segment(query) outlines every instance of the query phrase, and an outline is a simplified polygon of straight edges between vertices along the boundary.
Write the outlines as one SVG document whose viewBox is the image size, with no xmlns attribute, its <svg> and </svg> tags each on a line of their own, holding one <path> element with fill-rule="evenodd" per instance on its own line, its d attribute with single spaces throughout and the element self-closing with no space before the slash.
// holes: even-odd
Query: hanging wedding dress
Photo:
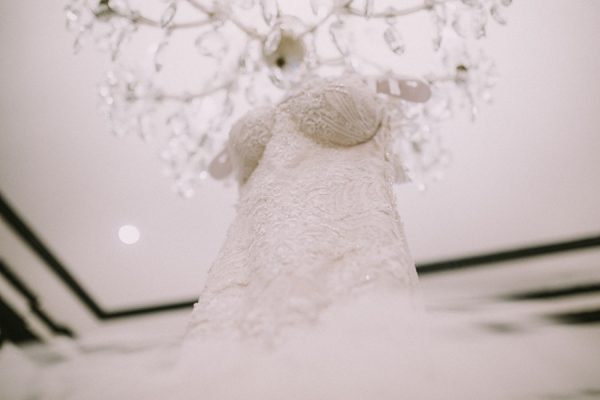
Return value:
<svg viewBox="0 0 600 400">
<path fill-rule="evenodd" d="M 229 230 L 224 246 L 209 272 L 206 286 L 194 311 L 191 327 L 193 333 L 218 329 L 229 334 L 270 337 L 286 327 L 314 321 L 330 306 L 367 293 L 393 293 L 399 296 L 407 294 L 415 287 L 417 279 L 414 264 L 410 256 L 396 209 L 392 187 L 394 172 L 389 153 L 390 136 L 382 109 L 372 91 L 354 75 L 331 81 L 313 80 L 279 105 L 252 111 L 235 125 L 230 136 L 231 153 L 240 184 L 240 191 L 236 218 Z"/>
<path fill-rule="evenodd" d="M 356 75 L 347 75 L 336 79 L 312 79 L 278 105 L 252 111 L 235 124 L 230 135 L 230 152 L 240 186 L 236 217 L 230 228 L 224 245 L 208 275 L 206 285 L 193 312 L 183 352 L 185 374 L 188 378 L 179 397 L 189 393 L 190 381 L 208 378 L 201 387 L 206 399 L 277 399 L 388 398 L 425 392 L 406 382 L 406 372 L 424 374 L 415 363 L 415 345 L 422 350 L 423 331 L 416 324 L 418 313 L 414 296 L 417 277 L 397 212 L 392 188 L 396 170 L 390 155 L 391 137 L 385 114 L 376 94 Z M 201 366 L 207 342 L 211 343 L 211 354 L 220 361 Z M 213 354 L 215 347 L 222 355 Z"/>
<path fill-rule="evenodd" d="M 510 342 L 514 356 L 497 357 L 469 337 L 466 342 L 431 335 L 416 297 L 417 277 L 396 208 L 392 188 L 398 166 L 390 154 L 391 134 L 382 100 L 358 76 L 348 75 L 335 79 L 311 79 L 280 104 L 251 111 L 232 128 L 229 144 L 239 183 L 238 213 L 228 232 L 226 241 L 208 274 L 206 286 L 194 308 L 188 330 L 173 361 L 126 356 L 99 366 L 75 389 L 44 393 L 43 399 L 187 399 L 210 400 L 249 399 L 355 400 L 442 399 L 505 400 L 535 398 L 524 396 L 521 388 L 539 385 L 547 376 L 543 365 L 519 364 L 519 343 Z"/>
</svg>

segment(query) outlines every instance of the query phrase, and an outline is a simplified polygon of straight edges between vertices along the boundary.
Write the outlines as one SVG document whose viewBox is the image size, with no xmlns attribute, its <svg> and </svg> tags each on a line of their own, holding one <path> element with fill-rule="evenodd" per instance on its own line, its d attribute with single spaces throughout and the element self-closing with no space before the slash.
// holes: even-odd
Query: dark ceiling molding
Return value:
<svg viewBox="0 0 600 400">
<path fill-rule="evenodd" d="M 477 267 L 521 259 L 541 256 L 545 256 L 569 251 L 580 250 L 596 247 L 600 247 L 600 235 L 564 241 L 541 245 L 536 245 L 508 250 L 446 260 L 436 262 L 424 263 L 418 265 L 419 275 L 423 275 L 448 271 Z"/>
<path fill-rule="evenodd" d="M 38 255 L 41 259 L 58 277 L 96 317 L 103 319 L 105 314 L 100 307 L 75 279 L 57 258 L 32 230 L 26 224 L 22 218 L 21 219 L 0 192 L 0 213 L 6 222 L 15 232 L 31 249 L 34 253 Z"/>
<path fill-rule="evenodd" d="M 159 312 L 180 310 L 187 309 L 191 311 L 194 304 L 197 300 L 189 300 L 175 303 L 159 304 L 160 305 L 147 306 L 136 308 L 131 308 L 122 310 L 114 311 L 108 313 L 108 318 L 123 318 L 155 313 Z"/>
<path fill-rule="evenodd" d="M 104 320 L 142 315 L 165 311 L 170 311 L 191 308 L 196 300 L 189 300 L 172 303 L 130 308 L 120 310 L 106 311 L 101 308 L 74 278 L 67 269 L 50 251 L 17 214 L 0 193 L 0 213 L 5 221 L 17 234 L 44 262 L 87 308 L 95 316 L 99 319 Z M 583 238 L 526 247 L 434 262 L 417 264 L 419 275 L 426 275 L 434 273 L 449 272 L 475 267 L 490 266 L 495 264 L 514 260 L 547 255 L 596 247 L 600 247 L 600 235 Z"/>
<path fill-rule="evenodd" d="M 13 307 L 0 296 L 0 347 L 2 347 L 3 342 L 8 340 L 14 343 L 25 343 L 34 341 L 39 342 L 40 338 L 30 329 L 27 323 L 13 308 Z"/>
<path fill-rule="evenodd" d="M 600 293 L 600 282 L 591 282 L 593 283 L 588 283 L 570 286 L 554 288 L 549 288 L 538 290 L 515 293 L 503 296 L 504 299 L 509 300 L 521 301 L 554 299 L 568 297 Z"/>
<path fill-rule="evenodd" d="M 37 297 L 34 294 L 8 266 L 0 257 L 0 273 L 11 285 L 17 291 L 27 300 L 31 312 L 39 318 L 45 326 L 51 330 L 55 334 L 74 337 L 73 331 L 62 324 L 57 323 L 44 311 L 39 302 Z"/>
<path fill-rule="evenodd" d="M 547 318 L 553 321 L 561 324 L 570 325 L 581 325 L 596 324 L 600 323 L 600 309 L 591 309 L 560 313 L 548 315 Z"/>
</svg>

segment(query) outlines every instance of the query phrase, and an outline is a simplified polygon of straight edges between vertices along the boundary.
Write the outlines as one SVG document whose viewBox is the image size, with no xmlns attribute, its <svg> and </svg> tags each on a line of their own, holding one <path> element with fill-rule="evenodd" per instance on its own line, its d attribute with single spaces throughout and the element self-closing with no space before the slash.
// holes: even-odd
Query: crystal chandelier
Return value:
<svg viewBox="0 0 600 400">
<path fill-rule="evenodd" d="M 118 136 L 136 134 L 145 140 L 157 142 L 168 173 L 173 177 L 177 191 L 186 197 L 193 195 L 195 186 L 210 176 L 222 178 L 213 165 L 225 156 L 227 134 L 232 123 L 253 106 L 278 102 L 286 92 L 311 75 L 330 76 L 347 71 L 398 80 L 407 74 L 427 82 L 431 89 L 431 98 L 425 104 L 390 98 L 387 103 L 395 138 L 394 153 L 403 160 L 411 177 L 422 185 L 431 178 L 438 178 L 449 158 L 443 143 L 439 125 L 463 109 L 475 117 L 479 103 L 491 100 L 491 90 L 497 80 L 493 62 L 482 52 L 479 39 L 485 37 L 489 19 L 501 25 L 507 24 L 503 13 L 512 0 L 431 0 L 409 1 L 359 0 L 231 0 L 171 0 L 167 1 L 117 0 L 69 0 L 65 8 L 67 28 L 75 34 L 74 48 L 77 52 L 88 40 L 109 54 L 110 66 L 98 88 L 102 112 L 106 115 L 113 133 Z M 411 18 L 419 27 L 419 37 L 403 39 Z M 412 49 L 422 57 L 418 63 L 410 55 Z"/>
</svg>

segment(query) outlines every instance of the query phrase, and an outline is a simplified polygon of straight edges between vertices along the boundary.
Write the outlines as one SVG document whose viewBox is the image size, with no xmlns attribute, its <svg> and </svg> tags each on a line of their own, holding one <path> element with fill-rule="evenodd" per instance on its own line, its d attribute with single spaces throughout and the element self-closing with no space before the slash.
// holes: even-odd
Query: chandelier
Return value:
<svg viewBox="0 0 600 400">
<path fill-rule="evenodd" d="M 233 121 L 253 107 L 276 102 L 309 76 L 333 76 L 347 71 L 399 81 L 409 76 L 430 86 L 431 98 L 423 104 L 390 97 L 387 105 L 395 140 L 393 149 L 396 156 L 401 157 L 410 177 L 422 186 L 431 178 L 439 178 L 450 156 L 443 143 L 440 125 L 458 112 L 465 111 L 475 118 L 480 103 L 492 100 L 491 91 L 497 80 L 494 64 L 482 51 L 479 39 L 485 37 L 489 19 L 500 25 L 506 24 L 504 13 L 511 0 L 434 0 L 406 1 L 362 0 L 304 0 L 300 1 L 254 0 L 144 0 L 69 0 L 65 8 L 67 28 L 75 34 L 74 49 L 78 52 L 89 40 L 108 54 L 110 62 L 103 80 L 98 85 L 101 110 L 115 136 L 138 135 L 144 140 L 156 142 L 167 172 L 173 179 L 176 190 L 185 197 L 192 196 L 197 185 L 209 177 L 223 178 L 227 175 L 214 166 L 225 161 L 227 135 Z M 411 24 L 418 27 L 419 36 L 409 37 Z"/>
</svg>

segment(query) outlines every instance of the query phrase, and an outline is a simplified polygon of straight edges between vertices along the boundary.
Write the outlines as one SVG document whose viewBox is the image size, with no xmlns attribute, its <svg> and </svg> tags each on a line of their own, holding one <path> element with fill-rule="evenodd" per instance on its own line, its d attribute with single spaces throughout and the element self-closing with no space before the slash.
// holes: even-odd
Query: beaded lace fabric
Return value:
<svg viewBox="0 0 600 400">
<path fill-rule="evenodd" d="M 189 334 L 204 334 L 211 331 L 242 336 L 273 336 L 287 326 L 314 321 L 331 305 L 366 292 L 396 291 L 409 294 L 417 282 L 414 264 L 408 250 L 392 189 L 395 167 L 388 151 L 391 145 L 390 132 L 384 110 L 376 94 L 358 76 L 346 75 L 335 79 L 312 79 L 278 105 L 254 110 L 237 122 L 230 133 L 230 149 L 240 185 L 236 217 L 228 232 L 225 243 L 209 272 L 204 290 L 194 308 L 189 328 Z"/>
</svg>

